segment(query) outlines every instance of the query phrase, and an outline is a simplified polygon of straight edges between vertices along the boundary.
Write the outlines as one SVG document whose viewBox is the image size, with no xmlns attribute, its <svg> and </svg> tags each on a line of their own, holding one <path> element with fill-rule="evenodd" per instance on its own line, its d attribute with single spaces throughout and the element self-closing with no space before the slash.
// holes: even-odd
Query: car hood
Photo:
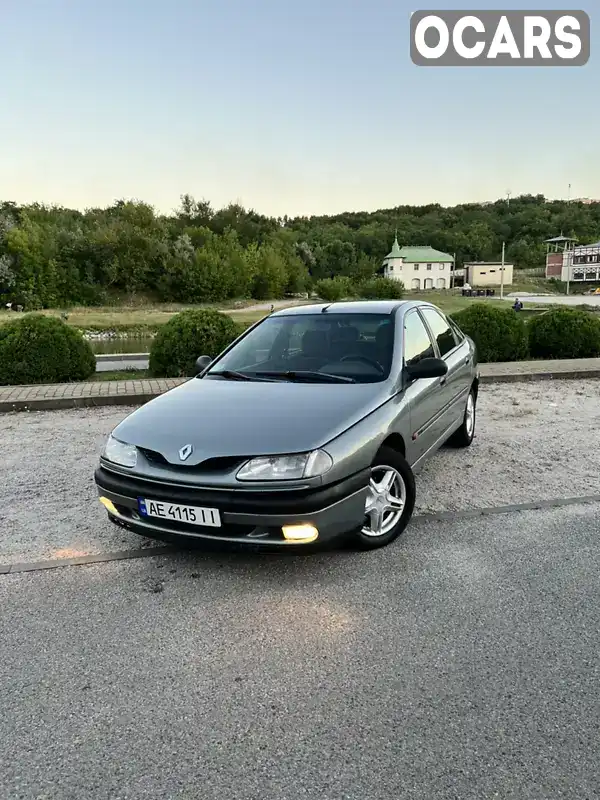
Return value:
<svg viewBox="0 0 600 800">
<path fill-rule="evenodd" d="M 192 379 L 178 387 L 145 404 L 121 422 L 113 432 L 114 436 L 122 441 L 160 453 L 169 463 L 180 464 L 179 451 L 184 445 L 191 444 L 194 450 L 185 463 L 191 466 L 209 458 L 220 457 L 266 455 L 305 452 L 322 446 L 356 423 L 391 396 L 388 383 L 362 384 L 314 384 L 283 382 L 250 382 L 202 379 Z"/>
</svg>

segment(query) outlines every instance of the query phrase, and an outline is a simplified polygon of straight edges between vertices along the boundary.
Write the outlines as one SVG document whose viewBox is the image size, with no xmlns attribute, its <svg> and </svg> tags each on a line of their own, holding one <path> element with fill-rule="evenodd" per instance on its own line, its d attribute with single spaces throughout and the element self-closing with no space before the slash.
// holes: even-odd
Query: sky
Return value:
<svg viewBox="0 0 600 800">
<path fill-rule="evenodd" d="M 582 197 L 600 198 L 600 60 L 592 1 L 555 3 L 511 0 L 510 9 L 584 9 L 592 21 L 591 57 L 586 67 L 425 68 L 412 65 L 409 52 L 410 12 L 426 9 L 497 9 L 500 4 L 485 1 L 418 3 L 412 0 L 0 0 L 2 19 L 0 27 L 0 200 L 52 203 L 77 208 L 105 206 L 121 198 L 145 200 L 165 214 L 176 208 L 183 193 L 209 200 L 216 209 L 235 201 L 268 215 L 315 215 L 388 208 L 403 204 L 482 202 L 527 193 L 558 197 Z"/>
</svg>

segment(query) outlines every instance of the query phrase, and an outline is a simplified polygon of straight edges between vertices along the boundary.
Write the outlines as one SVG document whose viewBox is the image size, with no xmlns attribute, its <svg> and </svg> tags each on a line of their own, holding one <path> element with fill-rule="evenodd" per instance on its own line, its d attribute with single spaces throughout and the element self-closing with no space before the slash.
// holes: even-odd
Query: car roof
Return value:
<svg viewBox="0 0 600 800">
<path fill-rule="evenodd" d="M 430 303 L 418 300 L 379 300 L 367 301 L 360 300 L 356 301 L 346 301 L 293 306 L 272 312 L 269 316 L 293 316 L 309 315 L 317 313 L 332 314 L 393 314 L 400 309 L 406 311 L 415 307 L 435 307 Z"/>
</svg>

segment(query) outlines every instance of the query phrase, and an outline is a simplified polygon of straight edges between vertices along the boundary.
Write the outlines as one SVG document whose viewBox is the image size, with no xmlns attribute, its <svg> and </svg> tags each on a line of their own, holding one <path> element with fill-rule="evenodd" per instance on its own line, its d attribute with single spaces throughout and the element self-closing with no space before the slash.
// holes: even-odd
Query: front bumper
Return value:
<svg viewBox="0 0 600 800">
<path fill-rule="evenodd" d="M 309 491 L 285 490 L 267 492 L 263 491 L 208 489 L 172 484 L 159 483 L 110 471 L 101 466 L 95 471 L 95 479 L 100 497 L 106 498 L 112 505 L 108 515 L 112 521 L 138 534 L 159 539 L 181 537 L 185 539 L 235 543 L 256 546 L 286 546 L 304 544 L 284 539 L 283 526 L 310 525 L 318 530 L 317 543 L 332 541 L 357 528 L 363 523 L 370 470 L 364 470 L 334 485 Z M 222 527 L 202 527 L 181 522 L 139 516 L 138 501 L 140 497 L 193 506 L 219 509 Z"/>
</svg>

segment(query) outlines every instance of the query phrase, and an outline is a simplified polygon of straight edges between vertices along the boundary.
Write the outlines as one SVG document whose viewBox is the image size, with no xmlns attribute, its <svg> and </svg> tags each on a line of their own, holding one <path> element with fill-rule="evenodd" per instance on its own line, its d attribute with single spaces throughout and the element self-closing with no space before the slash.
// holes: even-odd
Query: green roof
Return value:
<svg viewBox="0 0 600 800">
<path fill-rule="evenodd" d="M 451 255 L 437 250 L 430 246 L 411 247 L 407 246 L 400 248 L 396 239 L 392 250 L 386 258 L 402 258 L 408 262 L 419 263 L 436 262 L 451 263 L 455 260 Z"/>
<path fill-rule="evenodd" d="M 400 247 L 396 236 L 394 242 L 392 246 L 392 250 L 390 252 L 385 258 L 401 258 L 402 256 Z"/>
</svg>

